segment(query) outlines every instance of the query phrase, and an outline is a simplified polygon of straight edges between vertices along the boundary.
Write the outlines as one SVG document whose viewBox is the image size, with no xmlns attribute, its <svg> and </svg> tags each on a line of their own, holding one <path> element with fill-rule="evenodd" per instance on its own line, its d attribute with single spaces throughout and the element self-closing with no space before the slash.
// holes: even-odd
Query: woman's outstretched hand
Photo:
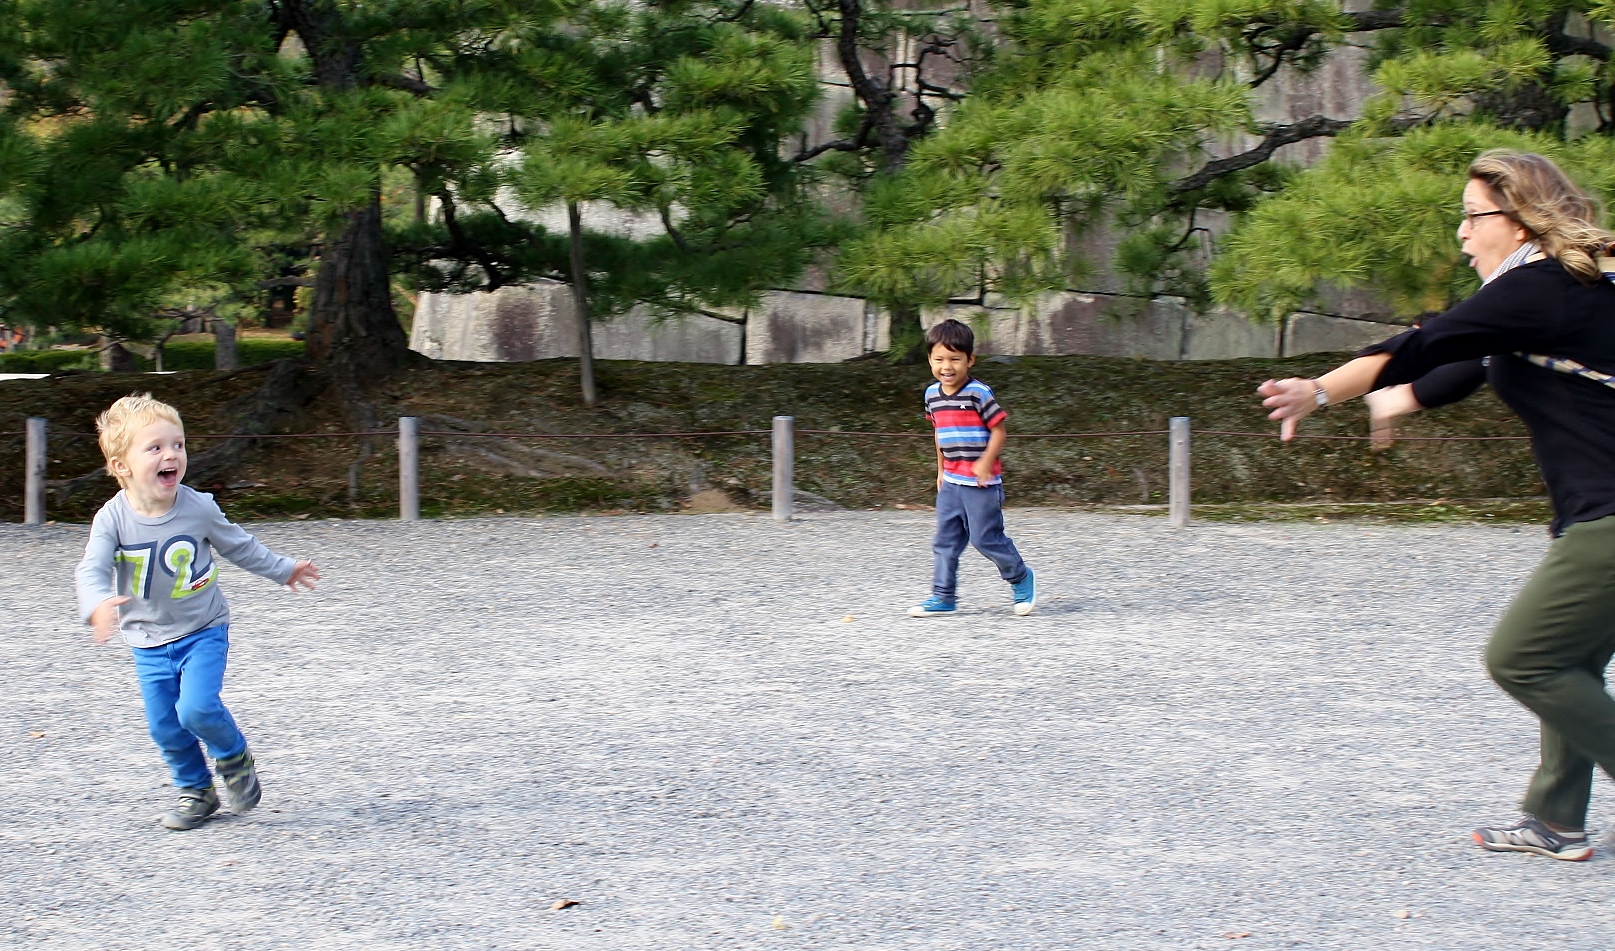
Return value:
<svg viewBox="0 0 1615 951">
<path fill-rule="evenodd" d="M 1317 408 L 1316 398 L 1317 386 L 1314 380 L 1303 378 L 1290 378 L 1282 380 L 1267 380 L 1258 387 L 1258 394 L 1264 397 L 1262 405 L 1271 410 L 1267 418 L 1281 422 L 1281 439 L 1285 441 L 1293 440 L 1298 422 Z"/>
<path fill-rule="evenodd" d="M 1369 408 L 1370 417 L 1371 447 L 1377 451 L 1389 448 L 1395 439 L 1396 420 L 1402 416 L 1418 411 L 1423 408 L 1414 395 L 1412 384 L 1399 384 L 1365 394 L 1364 399 Z"/>
</svg>

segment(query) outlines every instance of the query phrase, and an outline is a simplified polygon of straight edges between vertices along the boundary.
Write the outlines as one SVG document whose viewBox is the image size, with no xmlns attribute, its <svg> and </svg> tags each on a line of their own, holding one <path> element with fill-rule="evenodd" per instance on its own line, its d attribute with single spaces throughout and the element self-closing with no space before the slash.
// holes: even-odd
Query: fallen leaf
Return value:
<svg viewBox="0 0 1615 951">
<path fill-rule="evenodd" d="M 1399 910 L 1393 913 L 1394 917 L 1401 919 L 1406 919 L 1410 917 L 1410 912 L 1406 910 Z"/>
<path fill-rule="evenodd" d="M 552 903 L 549 910 L 560 910 L 576 906 L 581 903 L 577 901 L 568 899 L 558 899 Z"/>
<path fill-rule="evenodd" d="M 43 731 L 29 731 L 28 733 L 29 737 L 35 739 L 44 738 L 47 734 Z"/>
<path fill-rule="evenodd" d="M 855 619 L 853 615 L 847 615 L 842 618 L 842 623 L 852 623 Z"/>
<path fill-rule="evenodd" d="M 783 916 L 776 916 L 772 923 L 772 927 L 776 930 L 786 930 L 788 927 Z"/>
<path fill-rule="evenodd" d="M 1241 939 L 1253 936 L 1251 932 L 1228 932 L 1230 933 L 1225 933 L 1223 937 L 1227 939 Z"/>
<path fill-rule="evenodd" d="M 659 546 L 659 542 L 653 542 L 647 547 L 652 548 L 660 547 Z"/>
<path fill-rule="evenodd" d="M 294 520 L 305 520 L 309 517 L 309 513 L 292 514 L 290 518 Z"/>
</svg>

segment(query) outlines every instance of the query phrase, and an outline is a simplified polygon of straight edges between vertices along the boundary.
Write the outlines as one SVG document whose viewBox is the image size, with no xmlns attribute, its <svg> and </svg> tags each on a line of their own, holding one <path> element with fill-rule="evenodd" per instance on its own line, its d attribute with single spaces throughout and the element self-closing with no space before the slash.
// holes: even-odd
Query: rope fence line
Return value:
<svg viewBox="0 0 1615 951">
<path fill-rule="evenodd" d="M 417 435 L 462 438 L 544 439 L 609 439 L 729 437 L 770 435 L 772 430 L 751 430 L 645 433 L 546 433 L 470 432 L 447 430 L 419 430 Z M 397 436 L 397 430 L 382 430 L 317 433 L 209 434 L 186 434 L 187 441 L 245 439 L 305 439 Z M 1015 433 L 1015 439 L 1059 439 L 1164 436 L 1171 430 L 1144 430 L 1067 433 Z M 932 438 L 932 432 L 886 432 L 876 431 L 797 429 L 795 435 L 901 438 Z M 1531 437 L 1523 435 L 1472 436 L 1417 436 L 1395 435 L 1392 442 L 1439 442 L 1524 441 Z M 1278 432 L 1256 432 L 1191 429 L 1192 435 L 1270 439 L 1278 439 Z M 1294 440 L 1335 441 L 1374 441 L 1374 436 L 1307 434 L 1296 433 Z M 97 434 L 71 431 L 56 431 L 51 435 L 68 438 L 98 439 Z M 0 438 L 26 436 L 26 431 L 0 431 Z"/>
<path fill-rule="evenodd" d="M 678 438 L 768 435 L 772 430 L 715 431 L 658 433 L 522 433 L 446 431 L 440 430 L 418 430 L 418 435 L 466 438 L 528 438 L 539 439 L 556 438 L 597 439 L 620 438 Z M 397 430 L 385 430 L 315 433 L 211 434 L 186 434 L 186 441 L 244 439 L 293 439 L 397 436 Z M 58 431 L 54 435 L 66 437 L 97 439 L 97 434 L 80 432 Z M 0 437 L 25 435 L 23 432 L 10 433 L 0 432 Z"/>
<path fill-rule="evenodd" d="M 757 436 L 771 434 L 771 430 L 713 431 L 701 432 L 649 433 L 490 433 L 421 430 L 418 435 L 482 438 L 533 438 L 537 439 L 560 438 L 595 439 L 624 438 L 671 438 Z"/>
<path fill-rule="evenodd" d="M 931 432 L 887 432 L 827 429 L 796 430 L 794 416 L 775 416 L 772 429 L 647 433 L 536 433 L 470 432 L 420 429 L 420 417 L 399 417 L 397 429 L 317 433 L 213 434 L 187 435 L 193 441 L 244 439 L 316 439 L 370 437 L 397 437 L 400 480 L 400 519 L 408 521 L 419 520 L 419 437 L 523 439 L 668 439 L 770 436 L 773 465 L 772 496 L 773 517 L 788 522 L 794 515 L 794 442 L 796 435 L 892 438 L 932 438 Z M 1189 448 L 1191 435 L 1278 440 L 1279 431 L 1258 432 L 1191 429 L 1189 417 L 1172 417 L 1166 430 L 1016 434 L 1017 439 L 1077 439 L 1169 436 L 1169 521 L 1175 528 L 1188 525 L 1190 477 Z M 45 522 L 46 419 L 28 418 L 24 431 L 0 433 L 0 437 L 26 436 L 25 524 L 37 525 Z M 1528 440 L 1528 436 L 1394 436 L 1392 442 L 1464 442 Z M 1361 442 L 1384 441 L 1382 437 L 1297 434 L 1296 439 Z M 53 434 L 65 438 L 97 439 L 97 434 L 67 431 Z"/>
<path fill-rule="evenodd" d="M 1164 436 L 1169 434 L 1169 430 L 1150 430 L 1146 431 L 1127 431 L 1072 433 L 1016 433 L 1014 438 L 1018 440 L 1023 439 L 1091 438 L 1100 437 Z M 833 430 L 796 430 L 797 435 L 814 435 L 931 438 L 933 434 L 929 432 L 884 432 Z"/>
<path fill-rule="evenodd" d="M 1510 441 L 1529 440 L 1529 436 L 1520 435 L 1512 436 L 1407 436 L 1398 435 L 1387 439 L 1394 442 L 1499 441 Z M 1365 436 L 1302 434 L 1298 433 L 1293 438 L 1298 440 L 1302 439 L 1332 441 L 1373 441 L 1380 437 Z M 1238 437 L 1277 438 L 1277 432 L 1265 433 L 1205 430 L 1192 430 L 1195 435 Z"/>
</svg>

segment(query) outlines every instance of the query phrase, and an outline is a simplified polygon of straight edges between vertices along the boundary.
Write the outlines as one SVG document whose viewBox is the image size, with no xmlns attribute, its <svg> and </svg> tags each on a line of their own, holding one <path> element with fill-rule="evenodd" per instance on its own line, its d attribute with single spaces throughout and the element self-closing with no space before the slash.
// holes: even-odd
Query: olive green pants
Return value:
<svg viewBox="0 0 1615 951">
<path fill-rule="evenodd" d="M 1605 670 L 1615 652 L 1615 515 L 1574 525 L 1551 543 L 1548 553 L 1499 621 L 1484 653 L 1490 675 L 1501 688 L 1537 715 L 1540 721 L 1540 761 L 1522 805 L 1524 811 L 1557 826 L 1584 829 L 1594 765 L 1615 777 L 1615 700 L 1605 690 Z"/>
</svg>

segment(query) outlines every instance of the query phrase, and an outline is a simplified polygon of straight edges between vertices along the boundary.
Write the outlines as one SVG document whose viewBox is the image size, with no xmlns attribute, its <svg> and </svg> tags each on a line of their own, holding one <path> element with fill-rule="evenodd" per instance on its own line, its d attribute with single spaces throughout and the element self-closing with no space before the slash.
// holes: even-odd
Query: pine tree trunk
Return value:
<svg viewBox="0 0 1615 951">
<path fill-rule="evenodd" d="M 113 372 L 133 372 L 136 368 L 134 362 L 133 354 L 123 346 L 122 342 L 102 335 L 99 339 L 99 365 L 102 370 Z"/>
<path fill-rule="evenodd" d="M 350 389 L 352 385 L 388 375 L 409 361 L 407 340 L 392 306 L 387 252 L 382 231 L 379 171 L 366 204 L 346 211 L 344 226 L 327 240 L 316 277 L 307 338 L 307 355 L 314 363 L 332 369 L 339 387 Z M 285 0 L 271 5 L 277 22 L 285 29 L 296 33 L 312 60 L 315 82 L 324 90 L 344 93 L 357 87 L 365 75 L 364 50 L 344 19 L 344 7 L 333 0 Z"/>
<path fill-rule="evenodd" d="M 580 376 L 582 400 L 585 406 L 595 406 L 596 398 L 590 320 L 587 298 L 586 272 L 584 266 L 581 219 L 581 211 L 577 201 L 567 203 L 570 229 L 570 253 L 574 306 L 577 322 L 577 335 L 580 363 Z"/>
<path fill-rule="evenodd" d="M 239 367 L 238 358 L 236 328 L 234 324 L 214 317 L 212 324 L 215 340 L 215 368 L 220 371 L 233 372 Z"/>
<path fill-rule="evenodd" d="M 316 363 L 332 367 L 340 377 L 360 382 L 388 375 L 408 361 L 408 344 L 392 305 L 387 253 L 383 237 L 379 192 L 372 192 L 369 202 L 346 213 L 344 226 L 326 245 L 315 281 L 307 338 L 307 355 Z"/>
<path fill-rule="evenodd" d="M 898 305 L 891 308 L 890 319 L 889 345 L 887 356 L 892 363 L 907 364 L 921 362 L 924 358 L 924 345 L 925 333 L 919 308 L 909 305 Z"/>
</svg>

